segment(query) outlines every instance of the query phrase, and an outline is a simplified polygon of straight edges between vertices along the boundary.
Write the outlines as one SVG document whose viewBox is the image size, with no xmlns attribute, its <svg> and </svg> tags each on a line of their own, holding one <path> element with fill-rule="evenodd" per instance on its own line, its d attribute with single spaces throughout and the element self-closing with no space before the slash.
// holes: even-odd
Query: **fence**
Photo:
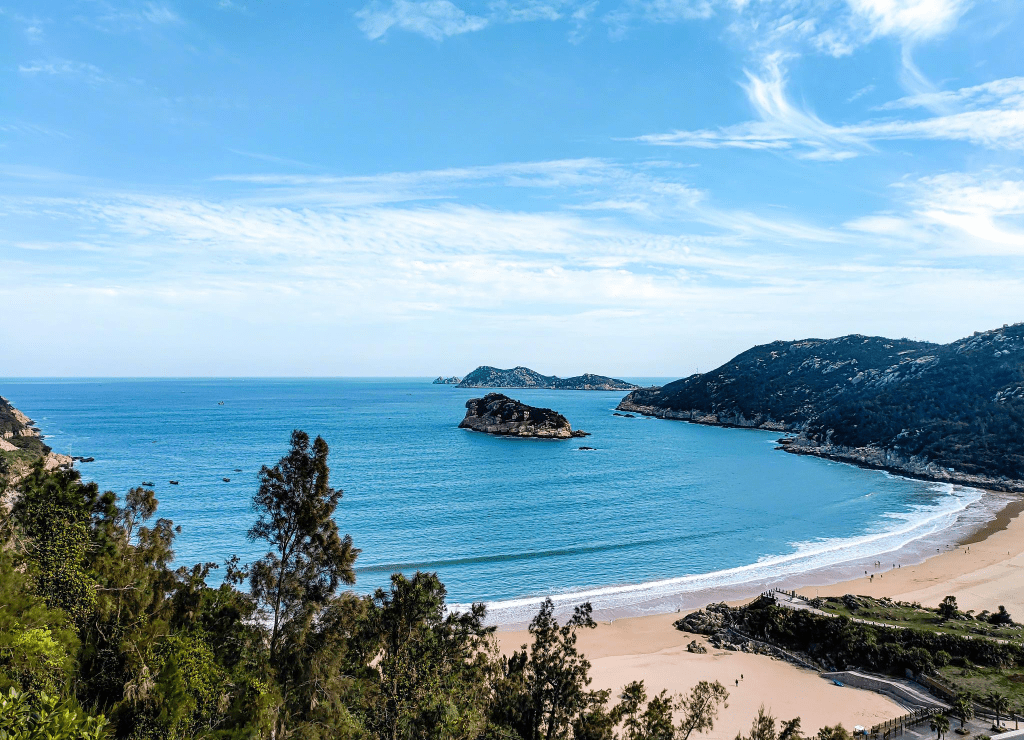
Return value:
<svg viewBox="0 0 1024 740">
<path fill-rule="evenodd" d="M 872 727 L 869 734 L 875 737 L 879 737 L 885 740 L 903 735 L 906 730 L 931 719 L 937 710 L 924 708 L 912 711 L 908 714 L 887 721 Z"/>
</svg>

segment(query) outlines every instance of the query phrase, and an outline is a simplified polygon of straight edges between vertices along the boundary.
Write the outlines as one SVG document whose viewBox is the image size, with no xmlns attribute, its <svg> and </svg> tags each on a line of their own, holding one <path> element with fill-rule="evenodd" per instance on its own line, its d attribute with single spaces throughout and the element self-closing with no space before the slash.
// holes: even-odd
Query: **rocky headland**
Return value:
<svg viewBox="0 0 1024 740">
<path fill-rule="evenodd" d="M 572 429 L 570 424 L 564 416 L 551 409 L 529 406 L 500 393 L 490 393 L 483 397 L 469 400 L 466 404 L 467 414 L 458 427 L 499 436 L 508 436 L 534 438 L 565 439 L 589 436 L 587 432 Z"/>
<path fill-rule="evenodd" d="M 812 455 L 918 478 L 1006 491 L 1024 492 L 1024 358 L 1024 323 L 975 334 L 947 345 L 863 335 L 773 343 L 752 348 L 713 371 L 684 378 L 659 388 L 635 389 L 618 406 L 618 410 L 709 425 L 765 429 L 793 434 L 779 446 L 788 453 Z"/>
<path fill-rule="evenodd" d="M 70 467 L 74 461 L 68 456 L 55 453 L 44 443 L 39 429 L 32 420 L 16 408 L 5 398 L 0 395 L 0 500 L 7 494 L 15 492 L 19 481 L 30 471 L 33 465 L 42 460 L 45 468 Z"/>
<path fill-rule="evenodd" d="M 456 376 L 446 377 L 440 376 L 431 382 L 435 384 L 458 385 L 462 380 Z"/>
<path fill-rule="evenodd" d="M 468 374 L 459 384 L 460 388 L 526 388 L 567 390 L 628 391 L 640 387 L 618 379 L 588 373 L 567 378 L 543 375 L 529 368 L 519 366 L 511 369 L 501 369 L 488 366 L 481 366 Z"/>
</svg>

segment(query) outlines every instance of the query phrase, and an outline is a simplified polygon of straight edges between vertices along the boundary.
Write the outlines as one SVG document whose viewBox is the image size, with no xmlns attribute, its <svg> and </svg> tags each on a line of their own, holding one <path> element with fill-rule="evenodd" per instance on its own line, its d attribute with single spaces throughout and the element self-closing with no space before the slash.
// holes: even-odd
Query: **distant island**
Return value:
<svg viewBox="0 0 1024 740">
<path fill-rule="evenodd" d="M 461 379 L 455 376 L 452 376 L 447 378 L 440 376 L 431 383 L 435 384 L 459 385 Z"/>
<path fill-rule="evenodd" d="M 525 388 L 569 390 L 627 391 L 640 388 L 639 386 L 620 380 L 604 376 L 587 373 L 569 378 L 543 375 L 531 369 L 519 366 L 512 369 L 501 369 L 488 366 L 480 366 L 466 376 L 457 386 L 463 388 Z"/>
<path fill-rule="evenodd" d="M 824 340 L 778 341 L 750 349 L 710 372 L 681 379 L 659 388 L 633 390 L 618 406 L 619 410 L 698 423 L 777 430 L 795 435 L 780 442 L 786 451 L 820 456 L 917 477 L 1007 491 L 1024 491 L 1024 327 L 1023 323 L 975 334 L 945 345 L 910 340 L 854 335 Z"/>
<path fill-rule="evenodd" d="M 589 436 L 587 432 L 572 430 L 571 425 L 565 417 L 551 409 L 529 406 L 500 393 L 490 393 L 482 398 L 472 399 L 466 403 L 467 414 L 458 427 L 494 435 L 558 439 L 565 439 Z"/>
</svg>

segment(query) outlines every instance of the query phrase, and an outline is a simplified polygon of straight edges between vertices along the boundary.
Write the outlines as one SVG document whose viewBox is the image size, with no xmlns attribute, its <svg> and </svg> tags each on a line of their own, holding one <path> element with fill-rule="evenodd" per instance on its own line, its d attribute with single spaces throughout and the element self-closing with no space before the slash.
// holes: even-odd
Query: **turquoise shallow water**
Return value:
<svg viewBox="0 0 1024 740">
<path fill-rule="evenodd" d="M 273 463 L 284 454 L 293 428 L 324 436 L 331 448 L 332 483 L 345 491 L 336 519 L 363 551 L 357 563 L 359 592 L 383 586 L 392 571 L 436 570 L 447 585 L 452 602 L 488 601 L 504 621 L 517 621 L 546 594 L 584 594 L 602 608 L 624 614 L 631 608 L 671 608 L 685 594 L 728 586 L 775 583 L 812 570 L 853 563 L 920 542 L 952 526 L 982 495 L 773 450 L 778 434 L 611 415 L 622 393 L 546 391 L 509 391 L 525 403 L 555 408 L 593 436 L 569 441 L 500 439 L 458 429 L 466 400 L 482 392 L 433 385 L 426 379 L 374 379 L 2 380 L 0 393 L 34 419 L 55 451 L 97 458 L 81 467 L 83 475 L 120 494 L 143 481 L 154 481 L 161 513 L 184 527 L 176 546 L 178 562 L 221 561 L 236 553 L 248 560 L 260 554 L 244 535 L 253 518 L 249 505 L 260 465 Z"/>
</svg>

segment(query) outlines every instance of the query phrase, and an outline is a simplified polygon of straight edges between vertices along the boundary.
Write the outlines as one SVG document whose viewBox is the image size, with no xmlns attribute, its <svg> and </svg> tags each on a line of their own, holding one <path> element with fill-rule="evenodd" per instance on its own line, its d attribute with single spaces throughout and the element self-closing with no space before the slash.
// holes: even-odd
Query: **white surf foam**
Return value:
<svg viewBox="0 0 1024 740">
<path fill-rule="evenodd" d="M 859 575 L 863 563 L 879 559 L 906 564 L 921 562 L 931 550 L 934 538 L 939 534 L 947 541 L 954 531 L 975 528 L 988 520 L 993 512 L 1005 505 L 1006 499 L 976 489 L 936 483 L 930 489 L 942 494 L 933 504 L 915 506 L 905 512 L 889 512 L 881 516 L 890 523 L 876 532 L 843 538 L 826 538 L 810 541 L 789 543 L 791 552 L 764 557 L 750 564 L 703 574 L 693 574 L 638 584 L 619 584 L 487 603 L 489 623 L 514 626 L 528 622 L 545 598 L 551 598 L 558 613 L 566 613 L 576 605 L 590 601 L 596 615 L 606 618 L 672 611 L 704 605 L 710 601 L 749 595 L 797 577 L 832 572 L 834 582 Z M 466 609 L 467 605 L 452 604 L 452 610 Z"/>
</svg>

